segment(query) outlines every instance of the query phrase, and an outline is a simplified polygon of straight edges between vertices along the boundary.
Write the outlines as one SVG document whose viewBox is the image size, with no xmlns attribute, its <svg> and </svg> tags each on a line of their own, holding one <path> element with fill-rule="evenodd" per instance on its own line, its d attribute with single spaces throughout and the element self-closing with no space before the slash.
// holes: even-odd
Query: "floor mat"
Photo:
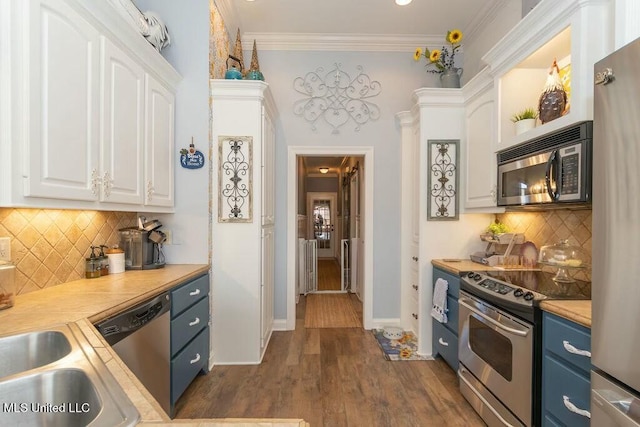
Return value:
<svg viewBox="0 0 640 427">
<path fill-rule="evenodd" d="M 426 357 L 422 356 L 417 353 L 417 339 L 413 333 L 405 331 L 400 339 L 389 339 L 383 336 L 384 330 L 382 329 L 373 329 L 373 333 L 379 345 L 383 352 L 385 359 L 392 361 L 397 361 L 428 360 Z"/>
</svg>

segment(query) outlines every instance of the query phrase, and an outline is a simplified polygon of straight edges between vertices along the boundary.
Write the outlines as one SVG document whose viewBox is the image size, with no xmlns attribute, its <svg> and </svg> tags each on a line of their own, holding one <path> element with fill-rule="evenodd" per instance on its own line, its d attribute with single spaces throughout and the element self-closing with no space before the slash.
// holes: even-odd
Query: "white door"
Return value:
<svg viewBox="0 0 640 427">
<path fill-rule="evenodd" d="M 25 183 L 25 196 L 31 196 L 77 200 L 97 200 L 99 188 L 98 154 L 99 110 L 100 40 L 98 31 L 70 6 L 60 1 L 43 0 L 30 2 L 28 6 L 29 22 L 29 33 L 24 35 L 29 38 L 29 116 L 28 145 L 25 162 L 29 166 Z"/>
<path fill-rule="evenodd" d="M 317 240 L 318 258 L 336 258 L 336 250 L 337 232 L 336 228 L 337 220 L 337 193 L 327 193 L 309 192 L 307 195 L 309 218 L 309 239 L 313 239 Z"/>
<path fill-rule="evenodd" d="M 144 200 L 142 177 L 142 163 L 144 122 L 143 110 L 144 94 L 144 71 L 138 64 L 109 40 L 103 37 L 103 59 L 104 69 L 102 85 L 103 97 L 102 156 L 102 188 L 101 201 L 120 203 L 142 204 Z"/>
<path fill-rule="evenodd" d="M 145 204 L 152 206 L 165 206 L 172 207 L 174 203 L 174 189 L 173 184 L 174 170 L 174 131 L 175 97 L 170 91 L 147 73 L 146 80 L 146 94 L 145 115 L 146 119 L 145 150 Z"/>
</svg>

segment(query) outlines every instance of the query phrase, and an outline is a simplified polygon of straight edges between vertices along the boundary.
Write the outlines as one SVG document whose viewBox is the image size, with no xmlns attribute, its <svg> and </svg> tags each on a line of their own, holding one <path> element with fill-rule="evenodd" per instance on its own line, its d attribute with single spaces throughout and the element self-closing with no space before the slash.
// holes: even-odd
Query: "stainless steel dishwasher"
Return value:
<svg viewBox="0 0 640 427">
<path fill-rule="evenodd" d="M 171 414 L 170 387 L 170 310 L 171 303 L 169 293 L 164 293 L 97 324 L 96 328 L 124 362 L 159 403 L 167 414 Z"/>
</svg>

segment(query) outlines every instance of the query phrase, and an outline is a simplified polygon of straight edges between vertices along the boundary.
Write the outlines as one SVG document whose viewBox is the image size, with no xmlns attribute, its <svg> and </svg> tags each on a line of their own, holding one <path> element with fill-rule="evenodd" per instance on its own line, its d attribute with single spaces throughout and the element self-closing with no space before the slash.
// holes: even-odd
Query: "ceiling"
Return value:
<svg viewBox="0 0 640 427">
<path fill-rule="evenodd" d="M 345 160 L 345 156 L 303 156 L 304 163 L 307 174 L 314 174 L 319 173 L 319 167 L 328 167 L 330 173 L 337 173 L 339 168 Z"/>
<path fill-rule="evenodd" d="M 407 6 L 397 6 L 393 0 L 216 0 L 234 40 L 236 27 L 240 29 L 243 39 L 257 39 L 261 49 L 269 49 L 267 41 L 274 37 L 300 36 L 341 37 L 381 38 L 387 40 L 393 36 L 396 40 L 412 38 L 408 45 L 415 49 L 415 38 L 428 42 L 439 43 L 443 42 L 447 31 L 454 28 L 470 34 L 482 27 L 488 18 L 494 14 L 497 8 L 507 2 L 517 0 L 414 0 Z"/>
</svg>

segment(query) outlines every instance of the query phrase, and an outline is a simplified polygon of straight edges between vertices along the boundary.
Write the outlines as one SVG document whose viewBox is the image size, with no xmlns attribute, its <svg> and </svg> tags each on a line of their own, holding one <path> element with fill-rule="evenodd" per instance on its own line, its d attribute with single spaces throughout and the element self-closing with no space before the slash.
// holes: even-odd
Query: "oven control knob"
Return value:
<svg viewBox="0 0 640 427">
<path fill-rule="evenodd" d="M 473 277 L 473 279 L 477 281 L 481 279 L 482 276 L 481 275 L 476 273 Z"/>
<path fill-rule="evenodd" d="M 524 291 L 521 289 L 519 288 L 514 291 L 514 296 L 517 297 L 522 297 L 520 296 L 524 295 Z"/>
<path fill-rule="evenodd" d="M 524 295 L 524 299 L 528 301 L 530 301 L 534 299 L 534 294 L 531 292 L 526 292 Z"/>
<path fill-rule="evenodd" d="M 475 273 L 473 272 L 469 272 L 467 275 L 468 278 L 473 278 L 473 277 Z"/>
</svg>

